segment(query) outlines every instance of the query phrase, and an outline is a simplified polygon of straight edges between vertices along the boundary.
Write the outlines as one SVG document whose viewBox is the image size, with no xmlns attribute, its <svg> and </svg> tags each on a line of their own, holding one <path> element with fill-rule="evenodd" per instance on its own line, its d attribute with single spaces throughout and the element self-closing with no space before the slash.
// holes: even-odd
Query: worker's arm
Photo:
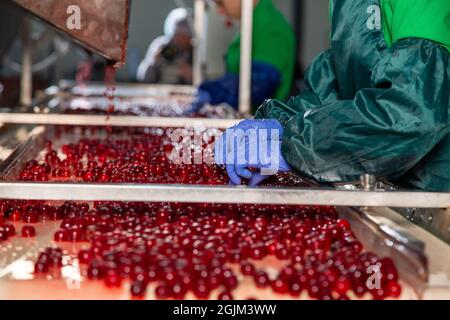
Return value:
<svg viewBox="0 0 450 320">
<path fill-rule="evenodd" d="M 258 117 L 278 119 L 284 126 L 284 134 L 282 150 L 287 161 L 294 170 L 322 182 L 352 181 L 358 180 L 360 175 L 367 173 L 382 177 L 396 178 L 404 174 L 415 165 L 428 153 L 449 133 L 450 87 L 450 78 L 449 53 L 444 48 L 433 42 L 411 38 L 399 41 L 384 52 L 382 57 L 372 72 L 372 87 L 360 90 L 353 100 L 338 100 L 330 101 L 333 94 L 327 96 L 324 104 L 310 109 L 313 89 L 305 95 L 292 100 L 287 104 L 276 102 L 268 102 L 258 111 Z"/>
<path fill-rule="evenodd" d="M 252 84 L 251 88 L 252 102 L 253 105 L 259 105 L 269 96 L 273 96 L 281 81 L 281 75 L 277 68 L 267 63 L 257 62 L 252 62 Z M 239 98 L 239 75 L 229 73 L 221 78 L 211 81 L 207 81 L 202 84 L 199 89 L 210 94 L 211 99 L 210 103 L 213 105 L 217 105 L 222 103 L 226 103 L 237 109 Z"/>
<path fill-rule="evenodd" d="M 287 104 L 274 100 L 269 101 L 262 106 L 256 114 L 256 118 L 269 118 L 276 119 L 283 124 L 293 116 L 335 101 L 338 99 L 338 85 L 333 62 L 332 51 L 328 50 L 319 55 L 308 69 L 305 75 L 305 89 L 300 96 L 292 97 Z"/>
</svg>

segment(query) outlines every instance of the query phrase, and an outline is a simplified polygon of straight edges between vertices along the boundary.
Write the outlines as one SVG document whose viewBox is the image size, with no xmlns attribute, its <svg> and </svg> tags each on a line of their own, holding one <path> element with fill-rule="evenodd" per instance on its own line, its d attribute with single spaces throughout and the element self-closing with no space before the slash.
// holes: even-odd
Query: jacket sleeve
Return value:
<svg viewBox="0 0 450 320">
<path fill-rule="evenodd" d="M 444 48 L 433 42 L 412 38 L 399 41 L 384 52 L 382 57 L 372 71 L 372 87 L 360 90 L 353 100 L 339 100 L 336 94 L 327 95 L 322 104 L 311 109 L 311 93 L 314 98 L 322 99 L 312 90 L 286 104 L 276 102 L 269 102 L 261 108 L 258 116 L 281 119 L 285 129 L 282 150 L 287 161 L 298 172 L 322 182 L 345 182 L 358 180 L 361 175 L 367 173 L 392 179 L 403 175 L 429 153 L 449 132 L 449 97 L 450 87 L 449 54 Z"/>
<path fill-rule="evenodd" d="M 252 85 L 251 89 L 252 99 L 252 105 L 260 105 L 265 99 L 274 95 L 281 81 L 281 75 L 277 68 L 269 64 L 260 62 L 252 62 Z M 217 105 L 222 103 L 226 103 L 237 109 L 239 101 L 239 75 L 230 73 L 227 73 L 224 77 L 214 80 L 204 82 L 199 89 L 208 92 L 211 97 L 211 105 Z"/>
<path fill-rule="evenodd" d="M 256 114 L 256 118 L 271 118 L 276 119 L 283 124 L 288 120 L 297 114 L 303 113 L 329 103 L 336 101 L 339 97 L 338 83 L 333 62 L 332 52 L 331 49 L 319 55 L 308 69 L 305 75 L 305 89 L 300 96 L 293 97 L 285 104 L 276 100 L 270 100 L 263 104 Z"/>
</svg>

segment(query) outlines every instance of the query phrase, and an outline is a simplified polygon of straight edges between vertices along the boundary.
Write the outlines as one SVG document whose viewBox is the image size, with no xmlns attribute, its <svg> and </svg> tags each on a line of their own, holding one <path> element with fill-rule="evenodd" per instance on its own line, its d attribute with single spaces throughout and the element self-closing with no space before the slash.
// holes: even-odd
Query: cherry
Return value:
<svg viewBox="0 0 450 320">
<path fill-rule="evenodd" d="M 211 289 L 205 281 L 198 281 L 195 287 L 192 289 L 194 294 L 197 298 L 201 300 L 208 299 L 209 295 L 210 295 Z"/>
<path fill-rule="evenodd" d="M 22 211 L 18 209 L 11 208 L 11 209 L 6 212 L 5 216 L 11 221 L 17 222 L 18 221 L 22 220 Z"/>
<path fill-rule="evenodd" d="M 0 242 L 2 242 L 8 240 L 8 232 L 6 230 L 2 229 L 0 229 Z"/>
<path fill-rule="evenodd" d="M 122 283 L 122 279 L 118 274 L 113 271 L 111 272 L 107 272 L 107 273 L 104 279 L 105 285 L 109 288 L 120 288 Z"/>
<path fill-rule="evenodd" d="M 134 299 L 143 299 L 145 296 L 147 289 L 147 283 L 146 283 L 142 281 L 136 281 L 134 282 L 133 282 L 130 289 L 131 295 Z"/>
<path fill-rule="evenodd" d="M 257 287 L 260 288 L 265 288 L 270 284 L 270 280 L 267 274 L 263 271 L 260 271 L 255 274 L 255 282 Z"/>
<path fill-rule="evenodd" d="M 289 287 L 288 283 L 287 283 L 281 279 L 278 278 L 271 282 L 271 284 L 272 290 L 276 293 L 280 294 L 284 294 L 288 293 L 290 288 Z"/>
<path fill-rule="evenodd" d="M 12 237 L 15 236 L 16 232 L 14 225 L 9 224 L 5 224 L 3 227 L 3 230 L 7 233 L 8 237 Z"/>
<path fill-rule="evenodd" d="M 302 291 L 302 287 L 300 283 L 298 282 L 291 282 L 289 288 L 289 293 L 290 293 L 292 297 L 299 297 Z"/>
<path fill-rule="evenodd" d="M 87 273 L 89 279 L 96 279 L 94 280 L 102 279 L 104 276 L 104 269 L 103 265 L 102 265 L 97 262 L 92 262 L 89 267 Z"/>
<path fill-rule="evenodd" d="M 54 235 L 54 241 L 59 242 L 64 242 L 68 241 L 69 237 L 66 230 L 58 230 Z"/>
<path fill-rule="evenodd" d="M 93 257 L 93 255 L 91 251 L 87 250 L 80 250 L 78 254 L 78 259 L 81 264 L 87 264 L 92 261 Z M 61 232 L 60 230 L 59 232 Z"/>
<path fill-rule="evenodd" d="M 348 220 L 343 219 L 339 219 L 337 222 L 337 226 L 341 228 L 342 229 L 346 230 L 350 230 L 351 226 Z"/>
<path fill-rule="evenodd" d="M 171 291 L 171 296 L 176 300 L 180 300 L 184 299 L 188 291 L 187 286 L 181 283 L 177 283 L 173 285 Z"/>
<path fill-rule="evenodd" d="M 345 278 L 341 278 L 337 280 L 337 281 L 334 285 L 334 286 L 333 290 L 338 294 L 339 294 L 340 296 L 348 294 L 346 293 L 351 290 L 351 283 L 349 279 Z"/>
<path fill-rule="evenodd" d="M 218 296 L 218 300 L 234 300 L 234 299 L 231 293 L 227 291 L 223 291 L 225 292 L 221 292 Z"/>
<path fill-rule="evenodd" d="M 390 280 L 387 284 L 386 286 L 387 294 L 392 297 L 395 298 L 399 298 L 401 294 L 402 290 L 401 287 L 396 280 Z"/>
<path fill-rule="evenodd" d="M 39 216 L 37 212 L 28 212 L 23 215 L 22 220 L 25 223 L 31 224 L 35 224 L 39 222 Z"/>
<path fill-rule="evenodd" d="M 32 226 L 30 226 L 26 225 L 28 226 L 23 226 L 21 231 L 22 237 L 27 238 L 31 238 L 35 237 L 36 233 L 36 231 L 34 227 Z"/>
<path fill-rule="evenodd" d="M 157 286 L 155 290 L 155 294 L 156 298 L 160 300 L 164 300 L 169 298 L 170 294 L 169 290 L 166 285 L 162 284 L 162 285 Z"/>
<path fill-rule="evenodd" d="M 255 274 L 255 268 L 252 264 L 248 263 L 245 263 L 241 265 L 241 271 L 243 275 L 248 276 L 254 276 Z"/>
</svg>

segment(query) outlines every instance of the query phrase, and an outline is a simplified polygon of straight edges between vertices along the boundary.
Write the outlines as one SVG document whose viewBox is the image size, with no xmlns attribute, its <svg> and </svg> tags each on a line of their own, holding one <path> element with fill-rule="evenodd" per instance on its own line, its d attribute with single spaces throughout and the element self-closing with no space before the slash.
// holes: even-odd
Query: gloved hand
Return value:
<svg viewBox="0 0 450 320">
<path fill-rule="evenodd" d="M 283 131 L 282 125 L 276 120 L 245 120 L 237 125 L 227 130 L 219 139 L 215 145 L 215 158 L 216 164 L 222 165 L 226 165 L 226 169 L 232 183 L 237 185 L 241 184 L 243 178 L 248 179 L 251 186 L 256 186 L 270 176 L 282 171 L 282 172 L 291 171 L 290 167 L 281 154 L 281 146 Z"/>
<path fill-rule="evenodd" d="M 198 112 L 205 104 L 211 103 L 212 99 L 210 93 L 207 91 L 200 89 L 199 88 L 197 95 L 196 99 L 195 99 L 190 107 L 184 114 L 187 115 Z"/>
</svg>

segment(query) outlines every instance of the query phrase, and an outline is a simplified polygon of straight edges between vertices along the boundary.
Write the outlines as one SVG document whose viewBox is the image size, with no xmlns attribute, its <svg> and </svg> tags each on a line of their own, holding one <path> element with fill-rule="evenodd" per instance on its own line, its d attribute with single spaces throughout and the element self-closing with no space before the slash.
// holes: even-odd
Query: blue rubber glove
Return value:
<svg viewBox="0 0 450 320">
<path fill-rule="evenodd" d="M 209 103 L 211 103 L 212 99 L 210 93 L 207 91 L 203 90 L 199 89 L 201 90 L 198 90 L 197 96 L 190 107 L 184 114 L 187 115 L 194 113 L 199 112 L 201 108 L 205 105 Z"/>
<path fill-rule="evenodd" d="M 241 185 L 242 178 L 248 179 L 251 186 L 255 186 L 276 173 L 281 172 L 291 171 L 290 167 L 281 154 L 281 145 L 283 133 L 283 128 L 279 122 L 275 120 L 245 120 L 237 125 L 227 130 L 219 139 L 215 145 L 215 160 L 218 165 L 226 165 L 226 169 L 232 184 Z"/>
</svg>

